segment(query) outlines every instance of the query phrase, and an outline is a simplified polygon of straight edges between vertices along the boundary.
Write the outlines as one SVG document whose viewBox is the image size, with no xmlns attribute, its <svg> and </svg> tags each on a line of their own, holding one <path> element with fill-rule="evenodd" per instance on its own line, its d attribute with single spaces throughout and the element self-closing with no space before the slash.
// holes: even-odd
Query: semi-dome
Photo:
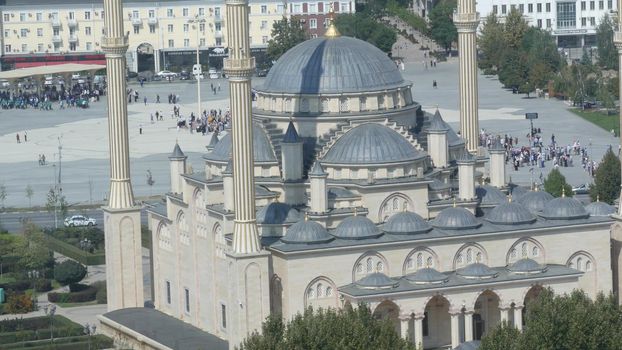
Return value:
<svg viewBox="0 0 622 350">
<path fill-rule="evenodd" d="M 282 55 L 270 70 L 262 87 L 256 90 L 271 93 L 334 94 L 367 92 L 398 88 L 407 84 L 394 63 L 385 53 L 367 42 L 349 37 L 342 36 L 333 38 L 320 37 L 302 42 Z"/>
<path fill-rule="evenodd" d="M 406 162 L 424 158 L 426 154 L 419 151 L 403 136 L 394 130 L 380 124 L 374 123 L 365 123 L 351 129 L 338 139 L 327 152 L 322 159 L 322 164 L 352 164 L 361 165 L 380 164 L 400 162 Z"/>
<path fill-rule="evenodd" d="M 466 209 L 459 207 L 450 207 L 442 210 L 432 222 L 432 226 L 442 229 L 451 229 L 455 230 L 460 229 L 476 228 L 481 225 L 472 213 Z"/>
<path fill-rule="evenodd" d="M 410 282 L 417 284 L 439 284 L 447 282 L 448 276 L 440 272 L 433 268 L 423 268 L 418 270 L 414 273 L 406 275 L 404 278 Z"/>
<path fill-rule="evenodd" d="M 377 273 L 372 273 L 366 276 L 355 282 L 358 287 L 365 289 L 388 289 L 396 287 L 399 283 L 398 281 L 394 280 L 382 273 L 376 272 Z"/>
<path fill-rule="evenodd" d="M 545 218 L 551 220 L 566 220 L 586 218 L 590 215 L 589 214 L 583 205 L 576 199 L 569 197 L 562 196 L 551 200 L 545 207 L 540 215 Z"/>
<path fill-rule="evenodd" d="M 263 128 L 255 123 L 253 123 L 253 141 L 254 161 L 257 163 L 266 163 L 277 162 L 276 156 L 268 138 Z M 231 158 L 232 150 L 232 134 L 228 133 L 217 143 L 211 152 L 207 153 L 204 157 L 205 159 L 220 162 L 226 162 Z"/>
<path fill-rule="evenodd" d="M 543 191 L 530 191 L 523 195 L 518 198 L 516 201 L 524 206 L 533 213 L 538 213 L 542 211 L 550 201 L 554 199 L 552 195 L 547 192 Z"/>
<path fill-rule="evenodd" d="M 427 221 L 417 214 L 409 211 L 403 211 L 395 214 L 389 218 L 383 226 L 382 230 L 387 233 L 396 234 L 414 234 L 427 232 L 431 230 L 432 228 Z"/>
<path fill-rule="evenodd" d="M 596 201 L 598 202 L 593 202 L 587 205 L 585 208 L 590 215 L 591 216 L 608 216 L 615 213 L 616 211 L 615 207 L 612 206 L 604 202 Z"/>
<path fill-rule="evenodd" d="M 300 212 L 296 209 L 285 203 L 276 202 L 272 202 L 258 210 L 257 215 L 257 222 L 260 224 L 276 224 L 293 223 L 298 221 L 302 218 Z"/>
<path fill-rule="evenodd" d="M 493 208 L 486 217 L 486 220 L 494 224 L 507 225 L 516 225 L 533 223 L 536 219 L 535 215 L 522 205 L 515 202 L 507 202 Z"/>
<path fill-rule="evenodd" d="M 312 244 L 329 242 L 334 239 L 321 224 L 313 221 L 305 220 L 301 220 L 289 227 L 286 232 L 285 236 L 280 239 L 283 243 L 304 244 Z"/>
<path fill-rule="evenodd" d="M 371 220 L 364 216 L 355 215 L 344 219 L 336 228 L 332 233 L 335 236 L 342 239 L 352 239 L 356 240 L 359 239 L 374 238 L 383 234 Z"/>
<path fill-rule="evenodd" d="M 460 276 L 469 279 L 486 279 L 495 278 L 498 274 L 496 271 L 490 268 L 486 265 L 482 263 L 472 263 L 463 268 L 457 270 L 456 273 Z"/>
<path fill-rule="evenodd" d="M 476 187 L 476 196 L 480 202 L 481 205 L 497 205 L 506 202 L 506 195 L 502 191 L 495 187 L 490 185 L 481 185 Z"/>
<path fill-rule="evenodd" d="M 517 274 L 537 274 L 546 271 L 546 266 L 540 264 L 534 260 L 529 258 L 522 258 L 507 267 L 508 271 Z"/>
</svg>

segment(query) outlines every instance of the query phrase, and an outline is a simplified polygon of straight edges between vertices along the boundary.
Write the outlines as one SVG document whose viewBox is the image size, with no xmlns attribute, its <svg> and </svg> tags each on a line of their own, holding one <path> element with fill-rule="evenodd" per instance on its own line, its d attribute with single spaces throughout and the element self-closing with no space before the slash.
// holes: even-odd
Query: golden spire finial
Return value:
<svg viewBox="0 0 622 350">
<path fill-rule="evenodd" d="M 599 202 L 600 202 L 600 197 L 598 193 L 597 196 L 596 201 Z"/>
<path fill-rule="evenodd" d="M 510 192 L 508 196 L 508 203 L 511 203 L 512 201 L 512 193 Z"/>
<path fill-rule="evenodd" d="M 453 197 L 453 207 L 455 208 L 457 206 L 456 203 L 456 199 L 457 198 Z"/>
<path fill-rule="evenodd" d="M 566 187 L 562 186 L 562 197 L 563 199 L 566 195 L 565 194 L 565 188 Z"/>
<path fill-rule="evenodd" d="M 537 185 L 536 184 L 534 189 L 536 193 L 537 192 L 539 191 L 539 186 Z"/>
<path fill-rule="evenodd" d="M 353 215 L 356 216 L 357 216 L 358 212 L 357 211 L 357 207 L 354 207 L 354 210 Z"/>
<path fill-rule="evenodd" d="M 309 212 L 305 212 L 304 219 L 304 221 L 308 221 L 309 218 L 308 213 Z"/>
<path fill-rule="evenodd" d="M 330 4 L 328 16 L 329 24 L 324 36 L 328 38 L 335 38 L 340 36 L 339 32 L 334 24 L 334 3 L 331 2 Z"/>
</svg>

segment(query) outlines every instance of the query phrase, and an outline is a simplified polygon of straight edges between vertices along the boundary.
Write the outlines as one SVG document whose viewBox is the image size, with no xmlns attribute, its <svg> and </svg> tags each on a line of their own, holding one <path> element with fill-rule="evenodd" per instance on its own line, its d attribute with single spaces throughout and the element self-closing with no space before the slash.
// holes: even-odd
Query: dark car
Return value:
<svg viewBox="0 0 622 350">
<path fill-rule="evenodd" d="M 266 77 L 269 71 L 269 69 L 257 69 L 256 75 L 258 76 L 256 77 Z"/>
<path fill-rule="evenodd" d="M 136 72 L 128 71 L 127 74 L 127 79 L 130 79 L 138 77 L 138 73 Z"/>
<path fill-rule="evenodd" d="M 179 78 L 180 76 L 180 80 L 189 80 L 191 79 L 191 75 L 188 71 L 184 70 L 183 69 L 180 73 Z"/>
</svg>

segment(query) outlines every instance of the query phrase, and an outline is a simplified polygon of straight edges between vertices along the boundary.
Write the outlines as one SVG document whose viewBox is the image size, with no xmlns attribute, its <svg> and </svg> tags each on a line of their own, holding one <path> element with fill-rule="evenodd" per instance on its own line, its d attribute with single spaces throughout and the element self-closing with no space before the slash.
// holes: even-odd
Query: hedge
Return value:
<svg viewBox="0 0 622 350">
<path fill-rule="evenodd" d="M 7 344 L 37 340 L 41 340 L 50 339 L 52 331 L 55 338 L 58 337 L 79 336 L 83 335 L 84 329 L 81 327 L 55 327 L 51 330 L 49 327 L 49 320 L 46 328 L 34 330 L 26 330 L 0 334 L 0 344 Z"/>
<path fill-rule="evenodd" d="M 18 330 L 34 330 L 48 327 L 50 321 L 49 316 L 44 316 L 28 318 L 17 317 L 0 321 L 0 333 L 9 332 L 14 332 Z M 82 326 L 73 322 L 67 318 L 59 315 L 54 315 L 54 327 L 74 327 L 82 329 Z"/>
<path fill-rule="evenodd" d="M 56 303 L 72 303 L 92 301 L 96 299 L 96 295 L 98 290 L 97 288 L 92 286 L 88 286 L 88 287 L 78 292 L 60 293 L 48 293 L 48 301 Z"/>
<path fill-rule="evenodd" d="M 46 244 L 49 249 L 57 252 L 68 257 L 80 262 L 81 263 L 88 266 L 95 265 L 101 265 L 105 264 L 105 253 L 100 253 L 92 254 L 81 249 L 49 235 L 45 235 Z"/>
<path fill-rule="evenodd" d="M 38 279 L 33 281 L 26 279 L 21 280 L 17 280 L 12 282 L 4 283 L 0 283 L 0 288 L 2 288 L 7 292 L 9 291 L 22 292 L 33 287 L 33 282 L 35 288 L 37 292 L 47 292 L 52 290 L 51 280 L 47 279 Z"/>
<path fill-rule="evenodd" d="M 8 344 L 2 347 L 3 350 L 29 349 L 34 350 L 48 350 L 51 348 L 58 350 L 76 350 L 97 349 L 105 349 L 112 348 L 114 344 L 113 340 L 103 335 L 92 335 L 90 341 L 88 336 L 83 335 L 81 336 L 75 336 L 66 338 L 54 339 L 54 343 L 52 347 L 49 339 L 45 340 L 35 341 L 24 344 L 21 341 L 20 343 Z"/>
</svg>

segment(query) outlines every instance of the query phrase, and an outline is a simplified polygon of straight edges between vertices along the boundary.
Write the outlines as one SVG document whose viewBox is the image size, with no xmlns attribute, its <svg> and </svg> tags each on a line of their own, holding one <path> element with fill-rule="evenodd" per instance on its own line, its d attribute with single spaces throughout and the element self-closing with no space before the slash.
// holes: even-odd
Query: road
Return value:
<svg viewBox="0 0 622 350">
<path fill-rule="evenodd" d="M 0 226 L 8 231 L 12 233 L 19 233 L 22 228 L 22 222 L 26 219 L 40 227 L 54 227 L 54 213 L 50 213 L 46 211 L 25 211 L 23 212 L 4 212 L 0 213 Z M 98 226 L 103 229 L 103 213 L 102 209 L 97 208 L 93 209 L 69 210 L 68 216 L 80 214 L 96 219 Z M 142 224 L 147 226 L 147 216 L 144 210 L 141 216 Z M 59 215 L 58 220 L 59 227 L 63 225 L 64 218 Z"/>
</svg>

